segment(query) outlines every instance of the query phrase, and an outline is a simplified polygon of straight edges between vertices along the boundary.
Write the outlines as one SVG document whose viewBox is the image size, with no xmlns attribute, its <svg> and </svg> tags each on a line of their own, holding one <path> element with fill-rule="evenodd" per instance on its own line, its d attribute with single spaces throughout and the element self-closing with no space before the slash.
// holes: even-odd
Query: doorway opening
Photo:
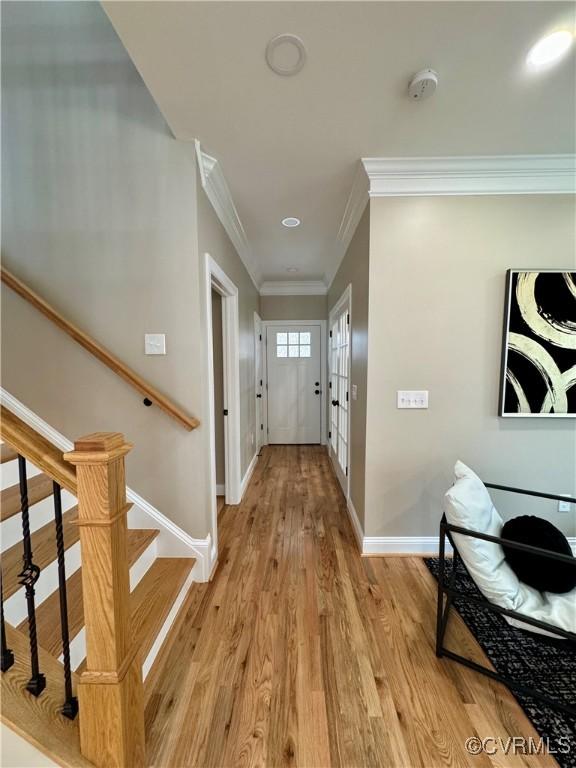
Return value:
<svg viewBox="0 0 576 768">
<path fill-rule="evenodd" d="M 205 254 L 205 295 L 207 339 L 206 365 L 208 392 L 208 425 L 209 486 L 211 517 L 211 535 L 212 541 L 211 562 L 216 563 L 218 549 L 218 497 L 223 495 L 225 504 L 239 504 L 241 499 L 240 454 L 240 396 L 238 289 L 224 271 L 209 254 Z"/>
<path fill-rule="evenodd" d="M 266 385 L 263 391 L 264 398 L 264 441 L 269 444 L 324 444 L 326 419 L 324 403 L 326 370 L 325 320 L 291 321 L 264 321 L 262 325 L 265 331 L 264 380 Z"/>
</svg>

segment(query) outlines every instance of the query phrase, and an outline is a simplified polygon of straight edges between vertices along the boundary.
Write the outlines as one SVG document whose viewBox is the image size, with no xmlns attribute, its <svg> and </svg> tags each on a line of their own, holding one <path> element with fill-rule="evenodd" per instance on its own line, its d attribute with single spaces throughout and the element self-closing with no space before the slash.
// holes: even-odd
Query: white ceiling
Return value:
<svg viewBox="0 0 576 768">
<path fill-rule="evenodd" d="M 217 158 L 226 178 L 263 280 L 319 280 L 330 274 L 337 258 L 336 239 L 359 157 L 573 153 L 575 149 L 575 62 L 573 53 L 555 67 L 534 75 L 525 66 L 526 51 L 543 35 L 559 27 L 575 29 L 574 3 L 532 2 L 110 2 L 103 5 L 177 139 L 199 139 L 204 150 Z M 264 58 L 265 46 L 273 36 L 286 32 L 298 35 L 307 47 L 307 63 L 295 77 L 279 77 L 268 68 Z M 405 92 L 413 73 L 428 65 L 438 70 L 440 82 L 436 95 L 429 101 L 412 103 Z M 279 223 L 286 215 L 302 218 L 301 228 L 288 230 Z M 287 274 L 287 266 L 299 267 L 299 273 Z"/>
</svg>

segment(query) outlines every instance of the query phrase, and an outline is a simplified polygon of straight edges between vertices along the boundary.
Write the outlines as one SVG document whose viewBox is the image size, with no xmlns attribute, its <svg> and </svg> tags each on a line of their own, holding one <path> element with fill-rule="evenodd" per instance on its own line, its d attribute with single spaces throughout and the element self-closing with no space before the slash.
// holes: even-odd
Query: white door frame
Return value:
<svg viewBox="0 0 576 768">
<path fill-rule="evenodd" d="M 260 383 L 256 363 L 256 353 L 254 358 L 255 362 L 254 368 L 255 372 L 255 415 L 258 411 L 258 400 L 260 400 L 260 420 L 255 419 L 256 441 L 256 452 L 259 453 L 261 447 L 265 444 L 264 439 L 264 426 L 261 429 L 261 425 L 264 425 L 264 404 L 265 403 L 264 392 L 265 388 L 264 383 L 264 356 L 265 350 L 263 330 L 263 321 L 258 313 L 254 311 L 254 336 L 255 350 L 260 344 L 260 372 L 262 380 L 262 384 Z M 262 397 L 258 398 L 259 393 Z"/>
<path fill-rule="evenodd" d="M 239 504 L 241 500 L 241 455 L 240 432 L 240 391 L 238 290 L 236 286 L 211 256 L 205 252 L 205 317 L 207 333 L 206 344 L 206 366 L 208 382 L 208 405 L 209 477 L 213 551 L 215 557 L 218 551 L 217 524 L 215 445 L 215 418 L 213 350 L 212 303 L 212 289 L 222 296 L 223 343 L 224 407 L 229 412 L 225 419 L 225 496 L 226 504 Z"/>
<path fill-rule="evenodd" d="M 327 334 L 332 327 L 334 317 L 340 313 L 347 303 L 350 320 L 349 327 L 348 371 L 347 372 L 349 397 L 348 400 L 348 410 L 346 442 L 347 446 L 347 462 L 348 472 L 346 478 L 346 487 L 345 494 L 348 502 L 350 499 L 351 475 L 352 474 L 351 463 L 351 447 L 350 443 L 353 402 L 351 390 L 352 389 L 351 376 L 352 348 L 352 284 L 348 284 L 340 297 L 329 311 L 328 329 Z M 330 354 L 330 340 L 328 334 L 326 337 L 328 350 L 327 359 Z M 328 443 L 328 453 L 333 463 L 331 455 L 330 446 Z"/>
<path fill-rule="evenodd" d="M 320 342 L 321 346 L 320 353 L 321 375 L 320 373 L 321 391 L 321 400 L 320 404 L 321 414 L 321 444 L 326 445 L 326 432 L 327 410 L 326 406 L 327 386 L 326 370 L 327 354 L 326 341 L 327 337 L 326 320 L 262 320 L 263 337 L 266 341 L 263 351 L 263 379 L 264 383 L 263 398 L 263 422 L 264 426 L 263 445 L 268 445 L 268 381 L 267 358 L 267 333 L 268 327 L 274 327 L 292 325 L 297 326 L 320 325 Z"/>
</svg>

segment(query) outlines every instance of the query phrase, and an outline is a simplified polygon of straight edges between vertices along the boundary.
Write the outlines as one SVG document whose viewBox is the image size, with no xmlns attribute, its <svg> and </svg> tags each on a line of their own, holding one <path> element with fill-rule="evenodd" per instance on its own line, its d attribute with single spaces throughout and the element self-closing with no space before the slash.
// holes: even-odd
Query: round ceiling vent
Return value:
<svg viewBox="0 0 576 768">
<path fill-rule="evenodd" d="M 301 39 L 295 35 L 291 34 L 281 34 L 270 40 L 266 48 L 266 60 L 270 68 L 277 74 L 283 76 L 291 76 L 297 74 L 304 66 L 306 59 L 306 51 L 303 43 Z"/>
</svg>

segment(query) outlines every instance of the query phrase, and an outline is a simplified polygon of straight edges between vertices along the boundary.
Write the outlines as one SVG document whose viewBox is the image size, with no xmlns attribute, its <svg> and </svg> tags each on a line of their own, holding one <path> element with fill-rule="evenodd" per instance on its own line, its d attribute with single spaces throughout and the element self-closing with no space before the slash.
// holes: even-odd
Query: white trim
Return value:
<svg viewBox="0 0 576 768">
<path fill-rule="evenodd" d="M 523 155 L 385 158 L 364 158 L 362 161 L 370 180 L 370 196 L 470 195 L 523 194 L 572 194 L 576 192 L 576 155 Z"/>
<path fill-rule="evenodd" d="M 263 410 L 264 406 L 263 391 L 264 388 L 263 358 L 265 347 L 263 342 L 262 327 L 262 320 L 258 312 L 253 312 L 254 338 L 254 393 L 255 415 L 254 421 L 256 453 L 259 453 L 262 446 L 264 437 L 263 430 Z M 259 350 L 260 370 L 258 370 L 257 363 L 258 356 L 257 352 Z M 257 417 L 259 411 L 260 418 Z"/>
<path fill-rule="evenodd" d="M 242 497 L 243 497 L 249 483 L 253 474 L 259 457 L 259 453 L 255 453 L 250 463 L 242 480 L 241 487 L 241 493 Z"/>
<path fill-rule="evenodd" d="M 576 537 L 567 537 L 568 542 L 571 548 L 574 555 L 576 556 Z"/>
<path fill-rule="evenodd" d="M 233 200 L 219 161 L 202 150 L 200 142 L 196 139 L 195 144 L 196 154 L 202 186 L 219 219 L 227 233 L 255 286 L 257 291 L 261 277 L 259 269 L 253 257 L 248 239 Z"/>
<path fill-rule="evenodd" d="M 348 390 L 349 394 L 346 443 L 347 447 L 347 475 L 345 475 L 345 487 L 343 491 L 347 499 L 350 497 L 351 479 L 351 428 L 353 404 L 351 393 L 351 370 L 353 349 L 352 348 L 352 284 L 348 284 L 339 298 L 329 312 L 326 340 L 327 352 L 326 356 L 328 367 L 327 396 L 330 391 L 329 384 L 331 377 L 330 361 L 331 357 L 330 331 L 332 327 L 334 317 L 341 314 L 344 308 L 347 307 L 349 322 L 348 361 L 347 370 Z M 332 445 L 329 438 L 327 442 L 328 454 L 333 464 L 336 475 L 340 482 L 341 478 L 341 469 L 332 453 Z M 328 404 L 328 395 L 326 401 Z"/>
<path fill-rule="evenodd" d="M 262 320 L 263 338 L 267 340 L 267 331 L 268 327 L 293 325 L 297 326 L 320 325 L 320 339 L 321 347 L 320 351 L 321 373 L 321 444 L 326 446 L 327 425 L 326 427 L 327 417 L 326 399 L 327 395 L 327 374 L 326 370 L 327 358 L 326 341 L 327 337 L 326 324 L 326 320 Z M 265 383 L 263 390 L 263 415 L 264 431 L 262 445 L 268 445 L 268 381 L 267 358 L 267 345 L 265 342 L 263 352 L 263 380 Z"/>
<path fill-rule="evenodd" d="M 364 532 L 351 498 L 349 497 L 347 501 L 347 508 L 349 517 L 360 552 L 363 552 Z"/>
<path fill-rule="evenodd" d="M 362 555 L 404 555 L 437 554 L 439 550 L 439 537 L 438 535 L 430 537 L 363 537 Z M 446 550 L 451 550 L 448 546 Z"/>
<path fill-rule="evenodd" d="M 239 334 L 238 290 L 236 286 L 209 253 L 205 253 L 205 296 L 206 352 L 205 367 L 207 383 L 208 407 L 208 429 L 209 501 L 211 512 L 211 537 L 212 545 L 209 558 L 211 568 L 217 560 L 218 551 L 217 496 L 216 485 L 215 446 L 215 414 L 214 391 L 212 317 L 212 290 L 216 290 L 222 297 L 223 344 L 224 394 L 224 407 L 229 412 L 225 419 L 225 503 L 233 506 L 241 502 L 241 466 Z"/>
<path fill-rule="evenodd" d="M 224 496 L 225 494 L 225 484 L 217 484 L 216 487 L 216 492 L 217 496 Z"/>
<path fill-rule="evenodd" d="M 153 527 L 159 529 L 161 533 L 157 540 L 158 556 L 172 556 L 195 557 L 197 561 L 193 570 L 194 580 L 199 581 L 207 581 L 212 565 L 210 557 L 210 534 L 204 539 L 194 539 L 133 490 L 126 487 L 126 499 L 134 504 L 128 515 L 130 525 L 134 527 Z M 49 425 L 15 397 L 0 387 L 0 401 L 13 413 L 63 452 L 73 450 L 73 443 L 59 432 Z M 156 524 L 150 525 L 150 517 Z"/>
<path fill-rule="evenodd" d="M 261 284 L 259 292 L 261 296 L 276 296 L 299 295 L 326 295 L 327 291 L 327 285 L 322 281 L 266 281 Z"/>
<path fill-rule="evenodd" d="M 369 181 L 364 164 L 359 160 L 356 170 L 351 189 L 340 224 L 336 240 L 335 253 L 331 268 L 326 272 L 325 281 L 327 285 L 331 285 L 345 256 L 351 241 L 369 200 Z"/>
</svg>

